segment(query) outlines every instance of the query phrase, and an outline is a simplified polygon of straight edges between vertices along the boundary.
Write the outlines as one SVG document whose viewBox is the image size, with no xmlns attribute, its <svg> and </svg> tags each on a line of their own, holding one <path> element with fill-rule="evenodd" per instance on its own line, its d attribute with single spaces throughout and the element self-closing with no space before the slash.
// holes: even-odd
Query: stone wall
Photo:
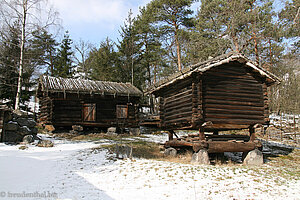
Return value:
<svg viewBox="0 0 300 200">
<path fill-rule="evenodd" d="M 25 135 L 32 135 L 34 139 L 35 138 L 37 134 L 38 130 L 36 126 L 36 122 L 34 121 L 33 116 L 21 111 L 9 111 L 3 120 L 2 141 L 0 142 L 6 142 L 15 143 L 22 142 Z"/>
</svg>

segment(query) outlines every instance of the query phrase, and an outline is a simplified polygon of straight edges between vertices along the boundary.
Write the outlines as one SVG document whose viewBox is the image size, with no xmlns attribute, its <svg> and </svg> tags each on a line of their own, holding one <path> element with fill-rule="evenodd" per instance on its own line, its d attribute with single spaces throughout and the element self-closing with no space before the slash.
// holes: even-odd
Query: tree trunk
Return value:
<svg viewBox="0 0 300 200">
<path fill-rule="evenodd" d="M 23 68 L 24 55 L 25 37 L 25 28 L 26 24 L 27 6 L 28 0 L 24 0 L 23 3 L 23 14 L 22 23 L 21 40 L 20 59 L 19 74 L 18 81 L 17 92 L 15 104 L 15 110 L 19 110 L 20 99 L 21 93 L 22 84 Z"/>
<path fill-rule="evenodd" d="M 181 55 L 180 46 L 178 38 L 178 27 L 176 23 L 177 22 L 174 22 L 175 30 L 175 40 L 177 52 L 177 58 L 178 66 L 178 70 L 180 71 L 182 70 L 181 63 Z"/>
<path fill-rule="evenodd" d="M 256 34 L 257 33 L 253 32 L 254 38 L 255 52 L 256 57 L 256 61 L 259 65 L 259 57 L 258 48 L 258 44 Z"/>
</svg>

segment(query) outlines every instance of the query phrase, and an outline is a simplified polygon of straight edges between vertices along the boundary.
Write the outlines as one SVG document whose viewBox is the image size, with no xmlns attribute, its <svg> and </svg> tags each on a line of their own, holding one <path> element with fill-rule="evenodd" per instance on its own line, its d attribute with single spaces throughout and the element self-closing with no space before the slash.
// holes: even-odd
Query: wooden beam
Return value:
<svg viewBox="0 0 300 200">
<path fill-rule="evenodd" d="M 174 140 L 173 139 L 173 135 L 174 131 L 173 130 L 169 130 L 168 135 L 169 142 L 170 141 Z"/>
<path fill-rule="evenodd" d="M 255 135 L 255 128 L 252 126 L 249 127 L 250 137 L 250 142 L 254 142 L 256 136 Z"/>
</svg>

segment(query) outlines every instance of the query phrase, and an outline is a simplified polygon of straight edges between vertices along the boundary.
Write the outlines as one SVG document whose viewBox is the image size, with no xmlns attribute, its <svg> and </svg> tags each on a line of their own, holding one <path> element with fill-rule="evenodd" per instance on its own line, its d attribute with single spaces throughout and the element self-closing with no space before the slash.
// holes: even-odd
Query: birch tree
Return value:
<svg viewBox="0 0 300 200">
<path fill-rule="evenodd" d="M 20 53 L 19 64 L 18 73 L 19 71 L 17 90 L 15 104 L 15 109 L 19 111 L 20 105 L 20 100 L 22 89 L 22 85 L 24 65 L 24 58 L 26 51 L 26 44 L 32 35 L 33 31 L 41 29 L 47 29 L 54 25 L 59 24 L 58 20 L 57 13 L 50 9 L 45 10 L 44 8 L 48 8 L 46 0 L 0 0 L 1 7 L 0 12 L 2 24 L 1 25 L 2 27 L 6 26 L 10 27 L 15 22 L 19 22 L 21 30 L 20 41 Z M 5 35 L 5 32 L 1 31 L 1 35 Z"/>
</svg>

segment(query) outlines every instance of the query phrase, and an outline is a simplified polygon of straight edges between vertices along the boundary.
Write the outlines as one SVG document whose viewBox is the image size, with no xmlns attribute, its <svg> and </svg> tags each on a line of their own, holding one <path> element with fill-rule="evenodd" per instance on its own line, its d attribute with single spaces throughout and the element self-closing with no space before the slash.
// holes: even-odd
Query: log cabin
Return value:
<svg viewBox="0 0 300 200">
<path fill-rule="evenodd" d="M 63 78 L 47 76 L 40 76 L 37 92 L 37 97 L 39 98 L 40 110 L 38 119 L 40 123 L 46 125 L 52 125 L 55 127 L 69 127 L 73 125 L 80 125 L 86 127 L 96 127 L 105 128 L 114 126 L 122 128 L 129 127 L 139 127 L 138 110 L 138 106 L 142 92 L 138 89 L 129 83 L 122 83 L 103 81 L 95 81 L 80 79 Z"/>
<path fill-rule="evenodd" d="M 192 147 L 196 152 L 202 148 L 208 148 L 208 153 L 231 152 L 246 152 L 252 150 L 260 145 L 255 140 L 254 128 L 259 125 L 268 124 L 269 120 L 268 95 L 267 88 L 275 83 L 279 83 L 279 79 L 274 75 L 257 65 L 241 54 L 237 53 L 230 53 L 190 66 L 170 76 L 147 89 L 145 94 L 154 94 L 159 100 L 160 128 L 169 131 L 169 141 L 165 143 L 167 147 L 180 147 L 187 146 Z M 199 134 L 194 135 L 192 134 L 184 138 L 173 138 L 173 135 L 177 136 L 173 130 L 185 130 L 199 130 Z M 219 131 L 239 130 L 242 129 L 249 129 L 249 136 L 237 135 L 219 135 Z M 214 134 L 203 134 L 210 132 Z"/>
</svg>

